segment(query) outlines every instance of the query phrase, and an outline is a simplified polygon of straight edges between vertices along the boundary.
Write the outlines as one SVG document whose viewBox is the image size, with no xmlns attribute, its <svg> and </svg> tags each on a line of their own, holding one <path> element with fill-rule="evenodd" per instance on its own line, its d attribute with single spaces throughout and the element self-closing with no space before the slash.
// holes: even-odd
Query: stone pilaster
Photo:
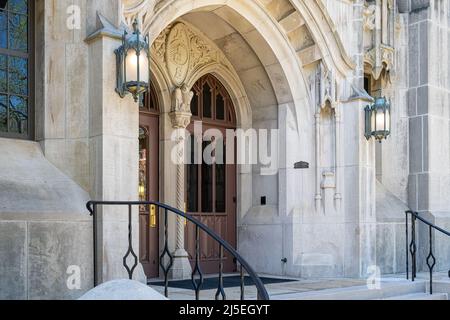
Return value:
<svg viewBox="0 0 450 320">
<path fill-rule="evenodd" d="M 411 1 L 411 11 L 409 17 L 409 85 L 408 95 L 409 123 L 409 146 L 410 168 L 408 191 L 408 204 L 411 209 L 417 211 L 425 218 L 446 230 L 450 229 L 450 183 L 450 157 L 448 150 L 450 139 L 449 91 L 450 83 L 448 42 L 450 38 L 449 25 L 448 19 L 442 19 L 448 15 L 448 6 L 441 1 L 417 1 Z M 449 243 L 435 233 L 433 245 L 437 259 L 436 270 L 447 270 L 450 257 Z M 425 263 L 428 252 L 427 245 L 423 245 L 419 253 L 418 268 L 424 270 L 428 270 Z M 419 241 L 428 244 L 428 230 L 424 225 L 419 230 Z"/>
<path fill-rule="evenodd" d="M 321 206 L 322 201 L 321 188 L 320 183 L 321 185 L 321 179 L 320 156 L 320 128 L 321 122 L 320 111 L 318 110 L 315 115 L 315 139 L 316 143 L 315 147 L 316 159 L 316 191 L 315 195 L 316 211 L 320 213 L 322 211 Z"/>
<path fill-rule="evenodd" d="M 98 15 L 101 27 L 86 39 L 89 49 L 89 60 L 97 62 L 90 65 L 89 74 L 90 91 L 89 96 L 89 104 L 90 120 L 89 124 L 90 168 L 91 183 L 92 187 L 91 197 L 96 200 L 113 201 L 138 201 L 138 149 L 139 107 L 130 95 L 122 99 L 114 90 L 116 82 L 116 60 L 114 52 L 121 44 L 121 31 L 104 17 Z M 123 258 L 128 249 L 128 219 L 127 208 L 109 207 L 99 208 L 97 219 L 97 278 L 100 283 L 116 279 L 127 279 L 128 275 L 123 265 Z M 132 222 L 133 234 L 132 243 L 135 254 L 139 255 L 139 232 L 138 209 L 134 207 Z M 147 282 L 142 267 L 140 263 L 134 273 L 134 279 Z M 130 266 L 135 262 L 129 259 Z"/>
<path fill-rule="evenodd" d="M 346 129 L 343 138 L 346 142 L 343 164 L 343 178 L 345 190 L 343 204 L 344 238 L 343 252 L 344 266 L 344 276 L 351 277 L 363 277 L 367 275 L 370 267 L 376 265 L 376 230 L 375 197 L 375 139 L 366 140 L 363 133 L 365 128 L 364 113 L 364 107 L 370 103 L 370 98 L 356 92 L 349 100 L 342 102 L 342 119 Z"/>
</svg>

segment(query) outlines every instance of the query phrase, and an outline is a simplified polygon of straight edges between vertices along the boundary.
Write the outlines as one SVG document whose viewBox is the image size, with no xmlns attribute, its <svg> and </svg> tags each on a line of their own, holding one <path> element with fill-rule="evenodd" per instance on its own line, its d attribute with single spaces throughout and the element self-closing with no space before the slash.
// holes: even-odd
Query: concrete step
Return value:
<svg viewBox="0 0 450 320">
<path fill-rule="evenodd" d="M 402 280 L 388 280 L 381 283 L 381 288 L 372 290 L 365 286 L 361 286 L 313 291 L 276 295 L 271 296 L 271 299 L 276 300 L 368 300 L 387 299 L 387 298 L 403 296 L 414 294 L 424 294 L 426 291 L 426 281 L 420 280 L 413 282 Z"/>
<path fill-rule="evenodd" d="M 445 293 L 438 293 L 431 295 L 428 293 L 415 293 L 411 294 L 392 297 L 384 299 L 382 300 L 448 300 L 448 295 Z"/>
</svg>

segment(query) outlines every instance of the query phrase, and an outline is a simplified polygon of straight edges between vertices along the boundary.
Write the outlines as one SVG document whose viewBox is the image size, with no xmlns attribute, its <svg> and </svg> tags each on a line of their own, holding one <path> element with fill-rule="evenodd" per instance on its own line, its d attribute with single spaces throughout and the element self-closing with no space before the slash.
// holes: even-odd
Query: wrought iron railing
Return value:
<svg viewBox="0 0 450 320">
<path fill-rule="evenodd" d="M 433 294 L 433 272 L 436 265 L 436 258 L 433 249 L 433 235 L 435 231 L 447 236 L 450 237 L 450 232 L 447 231 L 439 227 L 423 218 L 416 212 L 410 211 L 406 211 L 406 276 L 408 280 L 410 274 L 409 255 L 411 255 L 411 280 L 415 281 L 417 274 L 417 259 L 418 245 L 416 230 L 417 220 L 428 227 L 428 233 L 429 249 L 426 261 L 429 273 L 429 288 L 430 294 Z M 409 223 L 411 223 L 411 228 L 409 228 Z M 410 237 L 412 241 L 408 241 Z M 410 235 L 410 231 L 411 229 L 411 237 Z M 449 278 L 450 276 L 450 270 L 449 272 Z"/>
<path fill-rule="evenodd" d="M 256 273 L 244 258 L 228 243 L 221 238 L 212 230 L 207 226 L 191 216 L 179 210 L 157 202 L 150 202 L 90 201 L 86 205 L 94 221 L 93 229 L 94 235 L 94 286 L 98 286 L 97 269 L 97 210 L 99 206 L 123 206 L 128 207 L 128 249 L 123 258 L 123 265 L 127 272 L 130 280 L 132 279 L 135 270 L 138 265 L 138 258 L 134 250 L 133 245 L 132 212 L 133 206 L 154 206 L 164 212 L 164 243 L 163 250 L 160 257 L 160 266 L 164 276 L 164 294 L 169 299 L 169 272 L 173 266 L 174 258 L 169 249 L 169 234 L 168 217 L 169 213 L 174 214 L 185 219 L 189 222 L 195 225 L 195 261 L 191 279 L 195 294 L 196 300 L 200 300 L 200 294 L 204 280 L 204 276 L 201 269 L 200 256 L 200 232 L 202 231 L 219 244 L 220 255 L 218 275 L 219 275 L 218 287 L 215 296 L 216 301 L 220 298 L 226 300 L 226 295 L 224 285 L 224 250 L 226 250 L 235 260 L 239 265 L 240 275 L 240 299 L 245 301 L 245 271 L 257 288 L 257 300 L 269 300 L 269 296 L 263 283 Z M 134 263 L 130 266 L 127 261 L 131 255 Z"/>
</svg>

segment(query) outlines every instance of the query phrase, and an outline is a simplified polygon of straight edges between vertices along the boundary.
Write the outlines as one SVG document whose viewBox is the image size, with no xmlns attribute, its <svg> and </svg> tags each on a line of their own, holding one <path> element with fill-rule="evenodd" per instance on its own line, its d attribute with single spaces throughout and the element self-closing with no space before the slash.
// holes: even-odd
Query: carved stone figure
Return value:
<svg viewBox="0 0 450 320">
<path fill-rule="evenodd" d="M 189 90 L 189 88 L 185 85 L 183 85 L 181 89 L 182 95 L 182 111 L 185 112 L 191 112 L 191 107 L 190 109 L 191 102 L 193 98 L 194 94 L 194 92 Z"/>
<path fill-rule="evenodd" d="M 181 88 L 177 87 L 173 92 L 172 105 L 172 111 L 175 112 L 181 112 L 182 107 L 183 103 L 183 97 Z"/>
<path fill-rule="evenodd" d="M 178 87 L 174 89 L 173 94 L 173 101 L 172 112 L 175 112 L 190 113 L 190 105 L 194 95 L 193 91 L 190 91 L 188 87 L 185 85 L 181 86 L 183 87 Z"/>
</svg>

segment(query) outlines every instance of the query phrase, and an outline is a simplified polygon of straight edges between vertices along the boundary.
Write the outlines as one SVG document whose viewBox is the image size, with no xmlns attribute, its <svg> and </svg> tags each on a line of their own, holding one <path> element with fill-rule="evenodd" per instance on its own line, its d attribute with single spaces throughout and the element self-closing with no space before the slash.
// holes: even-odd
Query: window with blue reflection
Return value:
<svg viewBox="0 0 450 320">
<path fill-rule="evenodd" d="M 0 136 L 26 138 L 30 138 L 30 125 L 29 121 L 30 113 L 30 51 L 30 4 L 31 0 L 0 0 Z"/>
</svg>

